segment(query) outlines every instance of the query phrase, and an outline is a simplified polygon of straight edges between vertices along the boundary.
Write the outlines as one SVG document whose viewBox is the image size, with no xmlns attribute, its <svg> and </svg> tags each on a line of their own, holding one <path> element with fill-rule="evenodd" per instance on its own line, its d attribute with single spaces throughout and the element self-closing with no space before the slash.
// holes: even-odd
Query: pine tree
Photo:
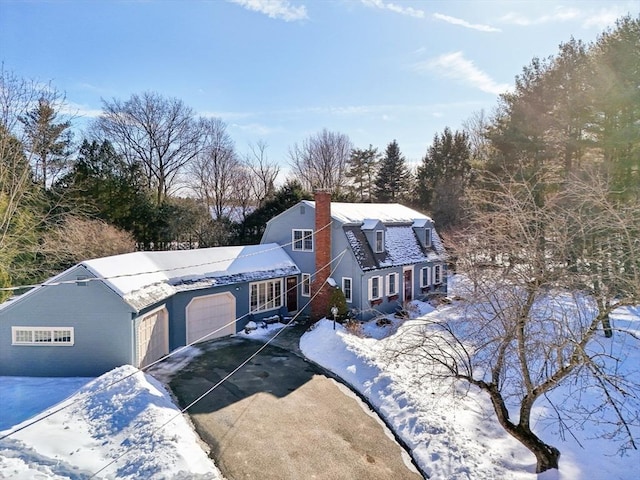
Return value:
<svg viewBox="0 0 640 480">
<path fill-rule="evenodd" d="M 378 202 L 394 202 L 399 201 L 407 196 L 411 179 L 411 175 L 406 165 L 405 159 L 401 154 L 397 141 L 393 140 L 386 148 L 385 156 L 381 160 L 375 182 L 375 196 Z"/>
<path fill-rule="evenodd" d="M 415 191 L 418 206 L 423 210 L 429 212 L 440 227 L 446 227 L 459 222 L 462 214 L 462 203 L 465 191 L 471 179 L 471 170 L 470 161 L 471 153 L 469 139 L 467 133 L 457 131 L 453 134 L 447 126 L 441 135 L 436 134 L 431 145 L 416 172 L 417 179 Z"/>
<path fill-rule="evenodd" d="M 34 160 L 35 175 L 37 180 L 46 188 L 54 181 L 56 176 L 66 167 L 66 162 L 70 154 L 71 138 L 70 121 L 56 122 L 58 115 L 53 102 L 47 98 L 41 97 L 38 101 L 38 105 L 23 116 L 18 118 L 24 126 L 26 137 L 26 146 Z"/>
<path fill-rule="evenodd" d="M 371 145 L 366 149 L 352 149 L 350 157 L 346 176 L 351 179 L 351 183 L 348 188 L 353 197 L 360 202 L 371 202 L 373 198 L 374 188 L 374 182 L 379 159 L 380 156 L 376 148 Z"/>
</svg>

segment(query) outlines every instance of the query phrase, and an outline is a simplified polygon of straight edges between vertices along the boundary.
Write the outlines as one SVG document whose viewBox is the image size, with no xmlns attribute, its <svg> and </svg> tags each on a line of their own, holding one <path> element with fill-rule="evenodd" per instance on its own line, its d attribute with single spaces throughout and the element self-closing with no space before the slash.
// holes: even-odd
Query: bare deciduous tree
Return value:
<svg viewBox="0 0 640 480">
<path fill-rule="evenodd" d="M 189 168 L 189 174 L 192 188 L 200 200 L 211 209 L 214 219 L 221 219 L 228 216 L 227 209 L 233 206 L 236 191 L 240 184 L 240 180 L 245 173 L 235 150 L 234 142 L 226 130 L 226 124 L 218 118 L 202 120 L 204 135 L 204 139 L 202 149 L 192 162 Z"/>
<path fill-rule="evenodd" d="M 338 194 L 346 185 L 346 178 L 345 173 L 352 148 L 352 144 L 347 135 L 322 129 L 322 131 L 307 138 L 301 145 L 295 144 L 289 151 L 290 160 L 293 174 L 303 183 L 303 186 L 311 191 L 318 189 L 328 190 Z"/>
<path fill-rule="evenodd" d="M 110 101 L 103 100 L 103 113 L 94 124 L 94 129 L 110 140 L 119 153 L 131 164 L 139 162 L 143 165 L 148 187 L 155 189 L 157 204 L 162 203 L 175 184 L 185 166 L 197 156 L 201 148 L 202 124 L 194 119 L 194 112 L 180 100 L 175 98 L 166 98 L 154 92 L 146 92 L 139 95 L 135 94 L 125 101 L 114 99 Z"/>
<path fill-rule="evenodd" d="M 266 153 L 267 144 L 263 141 L 259 141 L 254 145 L 250 145 L 251 153 L 245 156 L 245 162 L 252 174 L 251 187 L 253 195 L 256 201 L 257 207 L 260 207 L 268 196 L 274 192 L 275 188 L 275 183 L 280 171 L 279 165 L 274 162 L 270 162 Z"/>
<path fill-rule="evenodd" d="M 426 377 L 446 377 L 469 383 L 489 396 L 501 426 L 536 456 L 538 473 L 558 466 L 560 451 L 543 440 L 535 430 L 532 415 L 536 402 L 544 398 L 548 401 L 562 430 L 571 434 L 585 421 L 597 421 L 604 437 L 620 439 L 621 449 L 637 449 L 637 427 L 640 408 L 640 383 L 637 376 L 623 374 L 625 348 L 640 348 L 640 339 L 621 327 L 618 334 L 625 337 L 623 342 L 614 342 L 602 334 L 602 323 L 616 307 L 640 303 L 640 208 L 616 201 L 605 178 L 599 174 L 570 178 L 561 190 L 545 191 L 545 202 L 539 202 L 540 188 L 550 184 L 541 171 L 532 178 L 484 179 L 495 183 L 490 190 L 474 192 L 472 222 L 466 234 L 456 239 L 449 238 L 448 247 L 457 260 L 457 268 L 468 281 L 459 308 L 458 319 L 442 322 L 428 322 L 405 337 L 403 345 L 390 354 L 410 356 L 424 363 Z M 600 393 L 598 404 L 582 405 L 579 397 L 586 390 Z M 554 388 L 564 384 L 569 397 L 554 397 Z"/>
<path fill-rule="evenodd" d="M 101 220 L 68 215 L 58 228 L 52 229 L 45 237 L 40 249 L 45 259 L 51 274 L 70 267 L 79 262 L 90 259 L 131 252 L 136 250 L 136 242 L 131 234 Z"/>
</svg>

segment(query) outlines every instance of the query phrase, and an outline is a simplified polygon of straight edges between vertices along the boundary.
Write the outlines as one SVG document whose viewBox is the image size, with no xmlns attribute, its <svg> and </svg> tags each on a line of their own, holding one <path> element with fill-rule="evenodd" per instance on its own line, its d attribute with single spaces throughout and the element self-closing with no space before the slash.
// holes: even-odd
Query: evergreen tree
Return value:
<svg viewBox="0 0 640 480">
<path fill-rule="evenodd" d="M 73 164 L 69 173 L 56 183 L 55 192 L 61 196 L 67 204 L 73 205 L 73 209 L 95 216 L 131 233 L 139 244 L 150 242 L 158 235 L 150 233 L 156 230 L 154 226 L 157 222 L 157 212 L 145 187 L 139 164 L 127 164 L 115 150 L 108 140 L 101 142 L 84 140 L 80 148 L 78 157 Z"/>
<path fill-rule="evenodd" d="M 447 126 L 441 135 L 436 134 L 431 145 L 417 170 L 417 181 L 415 191 L 415 198 L 420 209 L 429 212 L 440 228 L 450 226 L 459 222 L 462 215 L 462 204 L 466 189 L 471 179 L 471 170 L 470 161 L 471 153 L 469 139 L 467 133 L 457 131 L 453 134 Z"/>
<path fill-rule="evenodd" d="M 351 184 L 347 187 L 351 195 L 360 202 L 371 202 L 373 198 L 374 188 L 374 182 L 376 174 L 376 170 L 380 156 L 376 148 L 371 145 L 366 149 L 352 149 L 346 174 L 346 177 L 351 179 Z"/>
<path fill-rule="evenodd" d="M 41 182 L 43 187 L 47 188 L 64 169 L 70 154 L 71 138 L 70 121 L 57 122 L 58 115 L 54 102 L 42 96 L 36 106 L 18 119 L 24 126 L 26 140 L 25 145 L 33 158 L 36 180 Z"/>
<path fill-rule="evenodd" d="M 267 221 L 303 200 L 312 198 L 310 194 L 304 189 L 299 181 L 295 180 L 288 180 L 283 186 L 278 189 L 272 197 L 267 199 L 263 205 L 248 215 L 242 223 L 238 225 L 235 243 L 240 244 L 252 244 L 259 243 L 261 239 L 265 229 Z"/>
<path fill-rule="evenodd" d="M 405 159 L 401 154 L 397 141 L 393 140 L 386 148 L 385 154 L 380 163 L 375 182 L 375 196 L 377 201 L 382 202 L 396 202 L 402 200 L 407 196 L 411 179 L 411 175 L 406 165 Z"/>
</svg>

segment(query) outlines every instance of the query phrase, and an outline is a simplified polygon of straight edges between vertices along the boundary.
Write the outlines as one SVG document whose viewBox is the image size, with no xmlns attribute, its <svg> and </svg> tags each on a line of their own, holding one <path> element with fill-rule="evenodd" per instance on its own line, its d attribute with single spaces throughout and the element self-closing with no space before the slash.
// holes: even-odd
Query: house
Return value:
<svg viewBox="0 0 640 480">
<path fill-rule="evenodd" d="M 303 201 L 270 220 L 260 245 L 154 252 L 136 252 L 81 262 L 37 287 L 0 305 L 0 375 L 47 376 L 97 376 L 123 364 L 144 367 L 181 346 L 237 333 L 251 321 L 295 312 L 319 318 L 330 314 L 329 296 L 332 288 L 340 288 L 354 314 L 361 319 L 395 311 L 408 301 L 446 292 L 445 253 L 431 218 L 398 204 L 358 204 L 332 203 L 328 193 L 318 192 L 315 201 Z"/>
<path fill-rule="evenodd" d="M 284 249 L 301 271 L 300 305 L 306 305 L 312 298 L 310 314 L 316 318 L 329 315 L 331 306 L 327 304 L 328 288 L 340 288 L 344 294 L 348 305 L 359 319 L 367 319 L 382 313 L 392 313 L 411 300 L 446 293 L 446 254 L 433 222 L 428 216 L 399 204 L 368 204 L 332 203 L 329 193 L 317 192 L 314 201 L 303 201 L 268 221 L 262 243 L 277 243 Z"/>
<path fill-rule="evenodd" d="M 250 320 L 272 315 L 286 302 L 285 285 L 297 282 L 299 270 L 284 250 L 276 243 L 239 247 L 224 247 L 177 251 L 137 252 L 81 262 L 36 288 L 0 305 L 0 375 L 47 376 L 96 376 L 124 364 L 142 367 L 160 358 L 176 348 L 194 342 L 232 334 L 242 329 Z"/>
</svg>

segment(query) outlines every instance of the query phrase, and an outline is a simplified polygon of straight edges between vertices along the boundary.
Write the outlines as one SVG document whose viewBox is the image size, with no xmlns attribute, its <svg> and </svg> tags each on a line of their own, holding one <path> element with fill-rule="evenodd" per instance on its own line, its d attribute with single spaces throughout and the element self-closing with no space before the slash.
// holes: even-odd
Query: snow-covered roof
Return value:
<svg viewBox="0 0 640 480">
<path fill-rule="evenodd" d="M 361 268 L 366 271 L 378 268 L 386 268 L 395 266 L 408 265 L 425 262 L 440 261 L 446 259 L 446 253 L 439 237 L 435 231 L 432 232 L 432 247 L 424 248 L 418 240 L 412 226 L 408 225 L 387 225 L 384 239 L 385 245 L 384 253 L 374 253 L 361 229 L 354 226 L 345 226 L 344 231 L 348 242 Z"/>
<path fill-rule="evenodd" d="M 263 280 L 300 273 L 298 268 L 288 255 L 277 243 L 257 245 L 222 247 L 188 250 L 136 252 L 100 258 L 84 261 L 46 281 L 42 286 L 34 288 L 1 304 L 0 309 L 27 298 L 41 288 L 57 284 L 72 270 L 83 266 L 136 310 L 140 310 L 169 297 L 179 291 L 199 289 L 245 282 Z"/>
<path fill-rule="evenodd" d="M 139 309 L 168 297 L 180 290 L 203 288 L 298 273 L 298 268 L 284 250 L 276 243 L 258 245 L 219 247 L 189 250 L 137 252 L 90 260 L 80 263 L 97 277 L 102 279 L 112 289 L 134 307 Z"/>
<path fill-rule="evenodd" d="M 429 217 L 417 211 L 403 205 L 396 203 L 349 203 L 331 202 L 331 218 L 344 224 L 362 224 L 366 220 L 375 219 L 380 221 L 385 224 L 394 223 L 413 223 L 416 219 L 431 220 Z M 315 201 L 302 201 L 313 208 L 315 208 Z"/>
</svg>

